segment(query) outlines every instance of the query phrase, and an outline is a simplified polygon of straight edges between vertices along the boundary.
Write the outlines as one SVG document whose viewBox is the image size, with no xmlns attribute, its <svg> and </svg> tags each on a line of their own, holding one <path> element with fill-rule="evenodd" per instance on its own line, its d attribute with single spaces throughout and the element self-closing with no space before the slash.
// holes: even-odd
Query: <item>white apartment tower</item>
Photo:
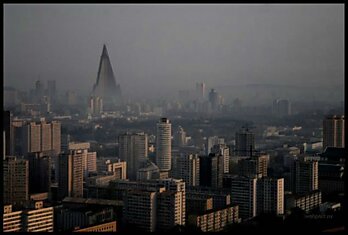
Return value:
<svg viewBox="0 0 348 235">
<path fill-rule="evenodd" d="M 161 171 L 170 171 L 171 169 L 171 124 L 168 118 L 161 118 L 159 122 L 157 124 L 156 146 L 156 163 L 158 167 L 159 167 Z"/>
</svg>

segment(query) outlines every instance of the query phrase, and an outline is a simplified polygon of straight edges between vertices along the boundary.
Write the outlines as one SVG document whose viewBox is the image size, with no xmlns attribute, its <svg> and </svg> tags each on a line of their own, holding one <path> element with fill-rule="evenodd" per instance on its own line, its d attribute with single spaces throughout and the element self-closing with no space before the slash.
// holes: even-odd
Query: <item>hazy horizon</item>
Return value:
<svg viewBox="0 0 348 235">
<path fill-rule="evenodd" d="M 91 91 L 96 79 L 102 47 L 106 44 L 117 82 L 121 87 L 123 95 L 133 96 L 175 96 L 179 90 L 194 89 L 196 82 L 205 82 L 208 89 L 221 87 L 222 91 L 229 86 L 239 86 L 249 84 L 263 84 L 297 86 L 300 98 L 306 91 L 314 92 L 307 97 L 321 97 L 320 92 L 326 92 L 324 97 L 331 97 L 335 100 L 343 100 L 344 94 L 344 4 L 215 4 L 152 4 L 148 5 L 136 4 L 91 5 L 83 4 L 4 4 L 4 85 L 26 90 L 34 87 L 34 82 L 40 78 L 46 84 L 46 80 L 56 80 L 58 89 L 72 89 L 86 94 Z M 229 89 L 222 94 L 231 95 Z M 290 92 L 292 96 L 296 96 L 296 90 Z"/>
</svg>

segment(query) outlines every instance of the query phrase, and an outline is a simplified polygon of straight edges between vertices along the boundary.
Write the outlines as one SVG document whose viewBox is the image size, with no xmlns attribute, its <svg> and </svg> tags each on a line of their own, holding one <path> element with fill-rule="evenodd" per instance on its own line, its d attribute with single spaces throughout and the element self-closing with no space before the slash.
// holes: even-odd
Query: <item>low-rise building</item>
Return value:
<svg viewBox="0 0 348 235">
<path fill-rule="evenodd" d="M 111 174 L 113 175 L 99 175 L 87 178 L 87 187 L 90 186 L 108 186 L 110 181 L 112 180 L 116 180 L 117 178 L 115 174 Z"/>
<path fill-rule="evenodd" d="M 22 230 L 22 220 L 21 222 L 22 211 L 17 211 L 13 212 L 12 209 L 12 205 L 5 205 L 4 208 L 3 220 L 3 224 L 2 229 L 3 227 L 3 232 L 21 232 Z"/>
<path fill-rule="evenodd" d="M 54 226 L 53 215 L 54 217 L 54 211 L 53 207 L 49 207 L 45 208 L 43 207 L 43 203 L 44 202 L 40 201 L 39 202 L 35 202 L 35 208 L 33 209 L 24 210 L 23 213 L 23 220 L 22 218 L 23 227 L 24 231 L 29 232 L 53 232 Z"/>
<path fill-rule="evenodd" d="M 322 196 L 320 190 L 316 190 L 309 193 L 302 195 L 298 195 L 288 194 L 285 196 L 286 200 L 286 210 L 290 210 L 292 208 L 297 207 L 307 212 L 319 207 L 319 206 L 322 202 Z"/>
<path fill-rule="evenodd" d="M 225 226 L 234 223 L 239 223 L 240 221 L 238 210 L 238 205 L 233 205 L 235 206 L 229 205 L 231 206 L 227 206 L 223 209 L 213 210 L 209 210 L 201 213 L 188 215 L 188 224 L 196 226 L 204 232 L 217 232 L 223 230 Z"/>
<path fill-rule="evenodd" d="M 53 219 L 54 211 L 53 207 L 44 207 L 42 201 L 39 201 L 29 205 L 29 207 L 23 210 L 17 211 L 12 211 L 12 205 L 8 205 L 4 206 L 3 223 L 3 231 L 6 232 L 53 232 L 54 227 L 54 223 Z"/>
<path fill-rule="evenodd" d="M 113 222 L 109 222 L 92 226 L 84 228 L 75 229 L 74 232 L 116 232 L 117 230 L 117 225 L 116 221 L 111 221 Z"/>
</svg>

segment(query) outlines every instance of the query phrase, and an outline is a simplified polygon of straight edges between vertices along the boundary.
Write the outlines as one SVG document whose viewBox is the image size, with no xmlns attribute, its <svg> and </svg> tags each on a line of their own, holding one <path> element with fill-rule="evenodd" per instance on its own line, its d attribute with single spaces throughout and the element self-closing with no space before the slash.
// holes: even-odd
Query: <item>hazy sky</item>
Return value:
<svg viewBox="0 0 348 235">
<path fill-rule="evenodd" d="M 213 5 L 178 5 L 139 5 L 64 5 L 60 4 L 42 5 L 4 4 L 4 84 L 26 90 L 34 86 L 34 81 L 39 78 L 43 81 L 55 79 L 59 89 L 78 89 L 86 92 L 91 90 L 95 82 L 103 44 L 106 43 L 116 79 L 124 92 L 145 93 L 176 92 L 180 89 L 194 88 L 196 82 L 204 81 L 208 87 L 254 83 L 301 85 L 306 86 L 314 85 L 333 89 L 338 86 L 343 87 L 344 77 L 344 4 L 300 5 L 241 4 Z"/>
</svg>

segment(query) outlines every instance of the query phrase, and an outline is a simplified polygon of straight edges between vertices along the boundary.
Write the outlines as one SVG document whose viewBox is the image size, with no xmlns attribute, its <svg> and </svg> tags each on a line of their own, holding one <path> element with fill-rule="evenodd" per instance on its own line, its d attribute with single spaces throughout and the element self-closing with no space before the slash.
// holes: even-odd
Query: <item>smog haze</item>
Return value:
<svg viewBox="0 0 348 235">
<path fill-rule="evenodd" d="M 80 5 L 4 4 L 4 85 L 24 90 L 33 88 L 36 80 L 56 80 L 58 89 L 65 90 L 69 89 L 88 94 L 95 84 L 102 47 L 106 44 L 117 82 L 121 87 L 124 94 L 135 97 L 176 97 L 179 90 L 194 88 L 196 82 L 205 82 L 207 89 L 214 88 L 222 93 L 226 98 L 254 98 L 255 89 L 271 86 L 284 89 L 284 94 L 293 99 L 328 99 L 343 101 L 344 91 L 344 4 L 297 5 L 293 4 L 262 4 L 192 5 L 188 4 L 112 5 Z M 280 94 L 273 93 L 274 99 Z"/>
</svg>

